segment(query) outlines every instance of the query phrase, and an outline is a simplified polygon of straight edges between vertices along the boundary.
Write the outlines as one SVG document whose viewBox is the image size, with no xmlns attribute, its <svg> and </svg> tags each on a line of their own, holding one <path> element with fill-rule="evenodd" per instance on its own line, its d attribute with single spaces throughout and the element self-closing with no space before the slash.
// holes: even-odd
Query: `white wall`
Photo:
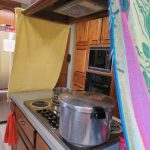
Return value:
<svg viewBox="0 0 150 150">
<path fill-rule="evenodd" d="M 4 50 L 3 47 L 4 49 L 3 45 L 3 41 L 4 39 L 8 39 L 9 37 L 9 32 L 1 31 L 0 32 L 0 89 L 7 89 L 8 87 L 8 82 L 11 70 L 12 64 L 12 53 L 3 51 Z"/>
</svg>

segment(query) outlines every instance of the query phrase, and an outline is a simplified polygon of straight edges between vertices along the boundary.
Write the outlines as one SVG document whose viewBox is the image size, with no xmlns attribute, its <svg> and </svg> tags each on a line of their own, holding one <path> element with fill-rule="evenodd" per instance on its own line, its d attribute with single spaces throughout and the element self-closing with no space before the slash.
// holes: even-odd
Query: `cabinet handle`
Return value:
<svg viewBox="0 0 150 150">
<path fill-rule="evenodd" d="M 83 48 L 79 49 L 76 50 L 87 50 L 85 49 L 81 49 Z"/>
<path fill-rule="evenodd" d="M 22 120 L 21 122 L 20 120 L 20 125 L 23 126 L 27 123 L 26 122 Z"/>
</svg>

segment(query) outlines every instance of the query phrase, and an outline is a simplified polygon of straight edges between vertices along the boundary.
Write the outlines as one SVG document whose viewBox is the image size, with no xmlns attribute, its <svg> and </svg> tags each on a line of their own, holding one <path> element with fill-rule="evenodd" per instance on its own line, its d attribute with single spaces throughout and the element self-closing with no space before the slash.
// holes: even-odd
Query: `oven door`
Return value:
<svg viewBox="0 0 150 150">
<path fill-rule="evenodd" d="M 111 78 L 109 77 L 105 77 L 101 75 L 97 75 L 90 73 L 91 74 L 87 73 L 85 85 L 85 91 L 93 92 L 97 93 L 106 94 L 104 95 L 109 95 L 110 93 L 110 88 Z"/>
</svg>

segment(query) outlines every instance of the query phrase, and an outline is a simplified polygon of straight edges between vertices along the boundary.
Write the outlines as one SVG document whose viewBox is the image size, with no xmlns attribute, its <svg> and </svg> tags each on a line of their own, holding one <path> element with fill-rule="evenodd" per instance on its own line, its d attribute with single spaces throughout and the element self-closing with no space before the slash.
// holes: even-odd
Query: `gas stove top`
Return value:
<svg viewBox="0 0 150 150">
<path fill-rule="evenodd" d="M 59 105 L 53 103 L 52 99 L 49 98 L 47 99 L 33 100 L 25 101 L 25 103 L 24 103 L 26 106 L 37 118 L 59 141 L 63 141 L 65 145 L 66 145 L 72 150 L 78 150 L 80 149 L 76 147 L 67 142 L 60 136 L 59 131 Z M 120 121 L 114 117 L 111 123 L 111 131 L 110 138 L 108 142 L 109 143 L 113 142 L 114 141 L 118 140 L 118 136 L 122 133 L 122 129 Z M 107 143 L 103 144 L 101 145 L 105 147 L 107 147 Z M 91 148 L 89 150 L 96 150 L 98 149 Z M 84 150 L 84 148 L 81 149 Z M 88 150 L 87 148 L 85 149 Z"/>
</svg>

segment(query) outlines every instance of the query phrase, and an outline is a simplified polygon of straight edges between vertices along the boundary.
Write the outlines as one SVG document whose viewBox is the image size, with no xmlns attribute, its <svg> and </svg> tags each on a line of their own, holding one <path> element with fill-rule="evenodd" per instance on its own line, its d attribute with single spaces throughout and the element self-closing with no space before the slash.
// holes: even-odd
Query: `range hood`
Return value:
<svg viewBox="0 0 150 150">
<path fill-rule="evenodd" d="M 55 10 L 54 11 L 54 12 L 59 13 L 64 15 L 69 16 L 76 18 L 85 16 L 101 11 L 107 10 L 107 6 L 105 6 L 101 4 L 96 0 L 76 0 L 71 2 L 70 2 L 66 4 Z"/>
<path fill-rule="evenodd" d="M 38 0 L 26 9 L 23 13 L 26 15 L 28 15 L 42 18 L 60 22 L 71 24 L 77 22 L 85 20 L 95 19 L 102 16 L 103 17 L 107 15 L 108 3 L 108 1 L 106 0 L 43 0 Z"/>
</svg>

